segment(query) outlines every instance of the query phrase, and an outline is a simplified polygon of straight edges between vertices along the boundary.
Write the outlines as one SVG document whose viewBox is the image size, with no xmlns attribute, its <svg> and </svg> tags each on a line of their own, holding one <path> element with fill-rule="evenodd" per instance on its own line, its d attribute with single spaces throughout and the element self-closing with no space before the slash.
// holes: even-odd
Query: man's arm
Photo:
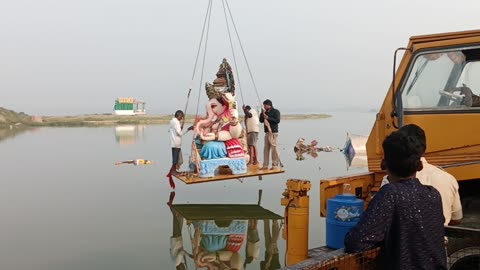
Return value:
<svg viewBox="0 0 480 270">
<path fill-rule="evenodd" d="M 262 123 L 264 123 L 264 110 L 262 110 L 260 116 L 259 117 L 259 121 Z"/>
<path fill-rule="evenodd" d="M 378 246 L 383 242 L 387 231 L 393 219 L 394 205 L 393 197 L 390 191 L 394 188 L 393 185 L 386 185 L 380 189 L 380 190 L 373 198 L 365 212 L 361 216 L 357 225 L 349 231 L 345 238 L 345 252 L 350 253 L 354 253 L 363 252 Z"/>
<path fill-rule="evenodd" d="M 175 132 L 177 136 L 182 136 L 184 135 L 184 131 L 183 133 L 181 125 L 179 121 L 176 121 L 175 124 Z"/>
<path fill-rule="evenodd" d="M 458 225 L 460 224 L 463 217 L 461 201 L 460 200 L 460 196 L 458 190 L 459 186 L 457 181 L 454 177 L 452 182 L 453 186 L 453 196 L 451 212 L 451 219 L 448 225 L 453 226 Z"/>
</svg>

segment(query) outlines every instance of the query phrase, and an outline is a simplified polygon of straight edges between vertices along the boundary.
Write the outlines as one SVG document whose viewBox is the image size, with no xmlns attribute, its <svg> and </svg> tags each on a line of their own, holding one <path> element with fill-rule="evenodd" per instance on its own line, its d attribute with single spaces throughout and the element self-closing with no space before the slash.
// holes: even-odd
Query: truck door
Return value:
<svg viewBox="0 0 480 270">
<path fill-rule="evenodd" d="M 456 47 L 440 49 L 425 49 L 414 54 L 413 60 L 407 71 L 405 78 L 401 83 L 396 99 L 397 108 L 399 113 L 399 125 L 412 124 L 420 125 L 425 131 L 427 138 L 427 160 L 436 165 L 442 166 L 459 180 L 477 179 L 480 168 L 480 46 L 473 47 Z"/>
</svg>

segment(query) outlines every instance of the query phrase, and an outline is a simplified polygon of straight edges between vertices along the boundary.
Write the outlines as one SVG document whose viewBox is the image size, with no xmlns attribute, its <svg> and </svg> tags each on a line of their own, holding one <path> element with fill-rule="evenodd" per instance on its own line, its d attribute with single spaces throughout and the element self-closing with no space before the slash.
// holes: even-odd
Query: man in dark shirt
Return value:
<svg viewBox="0 0 480 270">
<path fill-rule="evenodd" d="M 263 165 L 260 170 L 267 170 L 268 168 L 270 156 L 270 150 L 272 153 L 272 165 L 271 169 L 276 170 L 280 162 L 279 154 L 277 147 L 278 129 L 278 125 L 280 122 L 280 111 L 274 108 L 271 100 L 267 99 L 263 103 L 264 109 L 260 117 L 260 122 L 265 124 L 264 127 L 265 134 L 264 145 L 264 156 Z"/>
<path fill-rule="evenodd" d="M 376 247 L 381 246 L 379 258 L 380 269 L 446 269 L 446 254 L 444 244 L 444 219 L 440 194 L 436 189 L 430 186 L 422 185 L 416 177 L 416 172 L 422 170 L 422 163 L 420 159 L 422 154 L 422 148 L 418 139 L 401 132 L 394 132 L 383 141 L 384 156 L 382 167 L 389 174 L 390 184 L 382 187 L 372 200 L 356 226 L 345 236 L 345 251 L 349 253 L 363 252 Z"/>
</svg>

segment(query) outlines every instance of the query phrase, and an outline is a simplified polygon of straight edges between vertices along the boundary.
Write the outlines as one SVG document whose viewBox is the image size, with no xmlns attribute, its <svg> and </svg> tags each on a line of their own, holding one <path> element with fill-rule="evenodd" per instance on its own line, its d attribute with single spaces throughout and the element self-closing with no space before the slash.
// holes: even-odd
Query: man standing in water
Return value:
<svg viewBox="0 0 480 270">
<path fill-rule="evenodd" d="M 170 138 L 170 142 L 172 150 L 172 165 L 168 174 L 167 175 L 170 181 L 170 186 L 175 189 L 175 185 L 173 181 L 172 176 L 178 173 L 178 170 L 181 164 L 180 159 L 181 161 L 181 149 L 182 137 L 187 131 L 193 130 L 193 126 L 189 127 L 186 132 L 182 131 L 182 127 L 180 123 L 184 118 L 184 114 L 182 110 L 177 110 L 169 125 Z"/>
<path fill-rule="evenodd" d="M 264 123 L 265 138 L 264 143 L 264 156 L 263 165 L 260 170 L 267 170 L 268 168 L 270 156 L 270 150 L 272 154 L 272 165 L 271 169 L 273 170 L 277 169 L 280 162 L 280 159 L 277 146 L 278 130 L 278 125 L 280 122 L 280 111 L 274 108 L 271 100 L 267 99 L 263 103 L 264 109 L 259 119 L 261 123 Z"/>
<path fill-rule="evenodd" d="M 375 195 L 362 215 L 357 225 L 348 232 L 345 238 L 345 252 L 350 253 L 364 252 L 376 247 L 381 247 L 379 258 L 379 269 L 446 269 L 447 260 L 444 243 L 444 217 L 442 213 L 442 204 L 440 194 L 436 189 L 430 186 L 422 185 L 416 177 L 416 172 L 422 170 L 422 163 L 420 159 L 423 154 L 423 149 L 417 137 L 409 136 L 402 132 L 393 132 L 383 141 L 384 158 L 382 162 L 382 169 L 385 169 L 389 177 L 390 184 L 384 186 Z"/>
<path fill-rule="evenodd" d="M 259 130 L 259 117 L 257 111 L 253 109 L 248 105 L 243 107 L 245 115 L 246 128 L 247 132 L 247 139 L 248 151 L 250 158 L 249 164 L 256 165 L 258 164 L 258 156 L 257 145 Z"/>
</svg>

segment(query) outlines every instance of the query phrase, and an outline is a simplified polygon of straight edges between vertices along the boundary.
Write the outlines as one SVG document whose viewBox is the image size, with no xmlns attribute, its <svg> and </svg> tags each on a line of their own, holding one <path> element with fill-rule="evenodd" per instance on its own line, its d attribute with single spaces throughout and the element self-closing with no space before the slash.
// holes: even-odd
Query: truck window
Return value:
<svg viewBox="0 0 480 270">
<path fill-rule="evenodd" d="M 477 50 L 472 50 L 469 54 L 468 50 L 451 51 L 430 53 L 422 54 L 416 57 L 414 64 L 409 73 L 408 78 L 402 92 L 402 100 L 403 108 L 408 111 L 412 111 L 425 109 L 430 110 L 470 110 L 476 107 L 480 107 L 480 98 L 478 95 L 480 91 L 480 60 L 477 56 Z"/>
<path fill-rule="evenodd" d="M 463 85 L 467 85 L 476 95 L 480 92 L 480 61 L 476 61 L 474 62 L 470 62 L 466 63 L 462 73 L 457 84 L 457 88 Z"/>
</svg>

